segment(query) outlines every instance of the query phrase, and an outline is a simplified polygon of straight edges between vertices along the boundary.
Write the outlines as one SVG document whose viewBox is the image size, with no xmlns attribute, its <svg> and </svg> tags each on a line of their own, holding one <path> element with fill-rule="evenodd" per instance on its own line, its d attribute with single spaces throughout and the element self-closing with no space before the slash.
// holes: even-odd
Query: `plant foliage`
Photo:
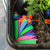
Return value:
<svg viewBox="0 0 50 50">
<path fill-rule="evenodd" d="M 26 12 L 27 10 L 27 14 L 29 15 L 33 14 L 34 16 L 35 14 L 38 10 L 41 10 L 42 13 L 44 13 L 43 10 L 47 11 L 45 10 L 50 9 L 50 0 L 24 0 L 25 3 L 27 1 L 28 6 L 26 7 L 28 8 L 24 8 L 25 10 Z"/>
</svg>

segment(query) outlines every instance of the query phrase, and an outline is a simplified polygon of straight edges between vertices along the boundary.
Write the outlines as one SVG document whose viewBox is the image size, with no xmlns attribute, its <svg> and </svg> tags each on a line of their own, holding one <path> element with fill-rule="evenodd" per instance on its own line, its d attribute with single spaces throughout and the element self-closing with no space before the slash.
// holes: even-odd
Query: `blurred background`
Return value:
<svg viewBox="0 0 50 50">
<path fill-rule="evenodd" d="M 5 4 L 9 4 L 7 2 L 7 0 L 0 0 L 0 50 L 15 50 L 11 48 L 8 44 L 6 40 L 6 27 L 7 17 L 6 19 L 7 8 L 6 10 L 7 5 Z"/>
</svg>

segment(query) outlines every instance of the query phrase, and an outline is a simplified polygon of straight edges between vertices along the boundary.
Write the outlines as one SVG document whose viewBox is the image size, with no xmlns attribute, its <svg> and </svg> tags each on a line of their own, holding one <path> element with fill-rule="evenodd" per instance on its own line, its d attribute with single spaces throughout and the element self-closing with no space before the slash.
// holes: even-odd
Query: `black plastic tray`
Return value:
<svg viewBox="0 0 50 50">
<path fill-rule="evenodd" d="M 15 0 L 9 0 L 8 3 L 8 11 L 7 15 L 8 17 L 7 28 L 7 32 L 6 36 L 8 44 L 12 47 L 16 49 L 23 49 L 21 48 L 25 49 L 24 48 L 26 49 L 31 48 L 29 49 L 39 48 L 39 49 L 43 48 L 42 44 L 29 45 L 26 45 L 22 44 L 24 45 L 19 44 L 14 41 L 13 37 L 11 37 L 12 31 L 11 33 L 12 29 L 12 23 L 13 19 L 12 21 L 12 15 L 15 10 L 14 9 L 13 4 L 14 6 L 15 1 L 14 3 Z M 22 1 L 24 0 L 16 0 L 19 1 L 19 2 Z M 17 3 L 18 3 L 18 2 L 17 1 Z M 12 34 L 12 36 L 13 36 L 13 35 Z M 48 48 L 49 48 L 49 47 L 48 46 Z M 14 11 L 13 11 L 13 10 L 14 10 Z"/>
</svg>

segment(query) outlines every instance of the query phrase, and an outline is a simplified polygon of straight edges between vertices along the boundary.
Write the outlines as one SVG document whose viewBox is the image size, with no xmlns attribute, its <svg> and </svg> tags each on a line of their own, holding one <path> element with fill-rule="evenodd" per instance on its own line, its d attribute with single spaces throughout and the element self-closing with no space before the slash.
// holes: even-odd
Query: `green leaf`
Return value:
<svg viewBox="0 0 50 50">
<path fill-rule="evenodd" d="M 24 7 L 25 11 L 29 11 L 27 10 L 29 9 L 25 8 Z"/>
<path fill-rule="evenodd" d="M 32 15 L 35 15 L 35 11 L 33 9 L 32 11 Z"/>
<path fill-rule="evenodd" d="M 43 9 L 46 10 L 45 6 L 43 4 Z"/>
<path fill-rule="evenodd" d="M 48 7 L 50 7 L 50 1 L 48 1 Z"/>
<path fill-rule="evenodd" d="M 31 3 L 32 5 L 32 1 L 26 3 L 30 5 Z"/>
<path fill-rule="evenodd" d="M 23 0 L 24 4 L 27 0 Z"/>
<path fill-rule="evenodd" d="M 28 11 L 27 14 L 29 17 L 31 15 L 31 11 Z"/>
<path fill-rule="evenodd" d="M 27 11 L 31 11 L 32 7 L 30 6 L 26 7 L 28 8 L 24 8 L 26 12 Z"/>
</svg>

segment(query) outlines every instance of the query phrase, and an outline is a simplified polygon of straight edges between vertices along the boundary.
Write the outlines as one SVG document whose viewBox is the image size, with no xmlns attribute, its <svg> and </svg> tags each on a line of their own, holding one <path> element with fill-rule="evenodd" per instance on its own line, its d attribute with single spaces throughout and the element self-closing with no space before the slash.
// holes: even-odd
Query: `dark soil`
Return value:
<svg viewBox="0 0 50 50">
<path fill-rule="evenodd" d="M 38 12 L 34 17 L 34 18 L 39 20 L 39 22 L 35 24 L 35 31 L 36 35 L 39 40 L 37 43 L 40 44 L 44 44 L 41 46 L 45 47 L 49 47 L 50 45 L 50 35 L 47 29 L 46 28 L 46 27 L 42 19 L 42 18 Z"/>
</svg>

